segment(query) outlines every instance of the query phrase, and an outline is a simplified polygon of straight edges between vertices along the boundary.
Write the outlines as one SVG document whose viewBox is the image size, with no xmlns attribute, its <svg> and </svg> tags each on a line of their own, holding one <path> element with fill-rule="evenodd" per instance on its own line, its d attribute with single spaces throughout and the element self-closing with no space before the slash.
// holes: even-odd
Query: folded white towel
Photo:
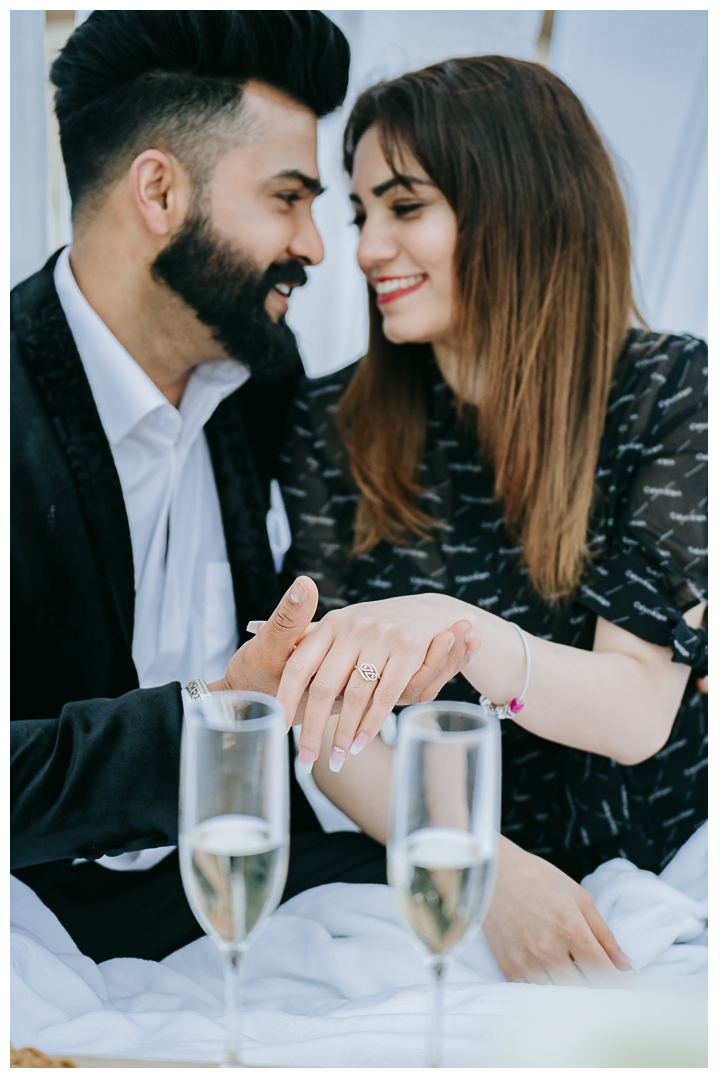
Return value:
<svg viewBox="0 0 720 1080">
<path fill-rule="evenodd" d="M 386 886 L 334 884 L 302 893 L 276 911 L 245 959 L 245 1028 L 247 1061 L 288 1066 L 421 1066 L 429 1000 L 427 969 L 400 922 L 393 893 Z M 177 1060 L 219 1060 L 223 1036 L 221 963 L 217 949 L 204 937 L 158 963 L 119 958 L 97 965 L 80 954 L 63 928 L 28 887 L 13 878 L 11 882 L 12 938 L 12 1039 L 15 1046 L 34 1045 L 47 1051 Z M 701 829 L 658 879 L 620 859 L 606 864 L 584 881 L 623 947 L 643 971 L 642 980 L 675 974 L 674 989 L 685 983 L 697 994 L 697 978 L 707 971 L 707 951 L 701 877 L 707 881 L 707 840 Z M 524 1005 L 548 999 L 570 1002 L 578 992 L 569 989 L 506 983 L 480 930 L 451 965 L 446 992 L 446 1064 L 474 1067 L 497 1060 L 503 1031 L 502 1020 Z M 589 999 L 607 992 L 586 990 Z"/>
</svg>

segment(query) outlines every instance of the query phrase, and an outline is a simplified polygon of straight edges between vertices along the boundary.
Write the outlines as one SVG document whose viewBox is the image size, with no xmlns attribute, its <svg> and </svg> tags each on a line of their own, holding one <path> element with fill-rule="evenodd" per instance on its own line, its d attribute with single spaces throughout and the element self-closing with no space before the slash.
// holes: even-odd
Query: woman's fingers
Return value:
<svg viewBox="0 0 720 1080">
<path fill-rule="evenodd" d="M 372 661 L 364 655 L 358 659 L 355 645 L 349 642 L 342 644 L 336 639 L 331 650 L 320 665 L 310 685 L 299 742 L 298 758 L 300 766 L 309 772 L 320 751 L 323 734 L 328 723 L 336 698 L 343 692 L 343 701 L 338 729 L 344 716 L 354 715 L 353 735 L 373 691 L 380 683 L 366 682 L 354 668 L 357 663 L 366 663 L 374 665 L 377 671 L 382 673 L 387 656 L 374 652 Z M 333 771 L 338 771 L 347 756 L 352 737 L 343 748 L 343 754 L 332 757 Z"/>
<path fill-rule="evenodd" d="M 571 956 L 568 955 L 564 957 L 559 957 L 553 961 L 547 961 L 543 967 L 526 976 L 527 980 L 537 985 L 578 986 L 587 987 L 587 983 L 581 972 L 575 965 Z"/>
<path fill-rule="evenodd" d="M 571 948 L 572 957 L 577 967 L 583 974 L 589 985 L 601 988 L 614 986 L 619 987 L 623 985 L 624 981 L 602 946 L 586 924 L 585 933 L 574 942 Z"/>
<path fill-rule="evenodd" d="M 329 768 L 334 772 L 339 772 L 351 749 L 357 754 L 367 744 L 376 732 L 365 727 L 361 732 L 358 729 L 374 694 L 385 681 L 387 668 L 384 663 L 381 669 L 376 668 L 381 679 L 375 680 L 364 677 L 358 669 L 353 670 L 343 693 L 343 701 L 330 755 Z M 361 655 L 356 666 L 366 663 Z"/>
<path fill-rule="evenodd" d="M 434 700 L 442 688 L 452 678 L 459 673 L 480 648 L 481 644 L 479 638 L 469 637 L 466 644 L 462 638 L 462 652 L 453 650 L 448 659 L 448 663 L 442 674 L 426 687 L 421 696 L 420 700 L 424 702 Z"/>
<path fill-rule="evenodd" d="M 288 720 L 288 726 L 292 725 L 299 703 L 311 680 L 320 667 L 333 644 L 334 634 L 330 624 L 321 622 L 312 633 L 303 638 L 289 657 L 284 667 L 277 692 L 277 698 L 283 706 Z"/>
<path fill-rule="evenodd" d="M 580 906 L 586 921 L 594 937 L 606 955 L 615 967 L 622 971 L 637 970 L 632 961 L 621 949 L 609 927 L 598 911 L 591 896 L 587 891 L 583 890 L 585 895 L 581 897 Z"/>
<path fill-rule="evenodd" d="M 437 635 L 431 643 L 422 666 L 412 677 L 399 699 L 399 704 L 405 705 L 432 699 L 438 691 L 428 697 L 427 690 L 432 685 L 441 688 L 459 669 L 467 652 L 466 641 L 471 625 L 467 620 L 460 620 L 445 631 Z"/>
<path fill-rule="evenodd" d="M 452 628 L 437 635 L 431 643 L 422 665 L 418 671 L 413 674 L 401 696 L 400 703 L 404 705 L 415 703 L 420 700 L 420 696 L 427 686 L 439 676 L 446 666 L 450 651 L 458 644 L 456 635 Z M 464 650 L 464 642 L 461 637 L 461 642 Z"/>
<path fill-rule="evenodd" d="M 575 965 L 572 958 L 568 956 L 567 961 L 554 965 L 548 965 L 547 974 L 554 985 L 561 986 L 566 986 L 587 987 L 588 984 L 582 973 Z"/>
<path fill-rule="evenodd" d="M 349 753 L 358 754 L 378 732 L 398 701 L 419 661 L 418 657 L 395 655 L 387 660 L 380 679 L 375 685 L 366 713 L 367 700 L 361 711 L 353 701 L 348 702 L 348 694 L 352 687 L 352 679 L 345 692 L 343 704 L 335 735 L 331 767 L 332 771 L 338 771 Z M 345 752 L 343 757 L 336 751 Z"/>
</svg>

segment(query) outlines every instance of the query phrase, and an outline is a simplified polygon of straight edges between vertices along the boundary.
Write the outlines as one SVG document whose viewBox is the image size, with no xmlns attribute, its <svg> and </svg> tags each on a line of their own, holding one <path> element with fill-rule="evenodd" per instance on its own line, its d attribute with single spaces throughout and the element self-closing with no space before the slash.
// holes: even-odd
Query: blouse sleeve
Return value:
<svg viewBox="0 0 720 1080">
<path fill-rule="evenodd" d="M 583 580 L 578 598 L 584 606 L 647 641 L 673 648 L 673 660 L 706 672 L 707 658 L 707 629 L 691 630 L 681 616 L 707 597 L 707 345 L 692 337 L 636 336 L 621 360 L 610 404 L 597 476 L 599 498 L 595 533 L 589 546 L 598 553 Z"/>
<path fill-rule="evenodd" d="M 320 593 L 317 618 L 333 608 L 346 606 L 349 570 L 348 556 L 353 543 L 354 519 L 358 496 L 348 471 L 344 451 L 335 428 L 334 411 L 354 369 L 347 369 L 335 375 L 313 380 L 302 378 L 288 418 L 287 437 L 280 459 L 280 485 L 291 528 L 292 543 L 284 562 L 284 574 L 289 581 L 300 573 L 309 576 L 316 582 Z"/>
</svg>

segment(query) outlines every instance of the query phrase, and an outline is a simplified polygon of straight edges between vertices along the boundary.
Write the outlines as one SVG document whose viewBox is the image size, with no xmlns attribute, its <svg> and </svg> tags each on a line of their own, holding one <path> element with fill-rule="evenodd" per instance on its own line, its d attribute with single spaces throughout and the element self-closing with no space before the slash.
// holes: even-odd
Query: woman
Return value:
<svg viewBox="0 0 720 1080">
<path fill-rule="evenodd" d="M 439 696 L 513 704 L 503 722 L 503 862 L 528 888 L 501 895 L 505 912 L 526 900 L 537 908 L 600 864 L 617 855 L 657 873 L 706 817 L 707 705 L 689 674 L 705 675 L 706 445 L 706 345 L 697 339 L 634 330 L 627 215 L 609 157 L 578 99 L 556 76 L 540 66 L 496 56 L 450 61 L 369 89 L 356 103 L 346 129 L 346 161 L 360 235 L 358 259 L 372 291 L 368 356 L 345 373 L 306 384 L 298 400 L 283 489 L 295 537 L 289 568 L 317 580 L 326 617 L 295 652 L 279 690 L 290 713 L 313 676 L 300 744 L 300 763 L 310 767 L 318 757 L 332 702 L 344 686 L 343 713 L 325 737 L 333 776 L 323 758 L 315 769 L 317 783 L 379 840 L 384 837 L 383 813 L 368 808 L 366 783 L 381 784 L 383 748 L 373 743 L 377 771 L 346 759 L 366 747 L 394 703 L 395 692 L 434 634 L 465 618 L 482 646 Z M 508 977 L 573 980 L 572 951 L 543 960 L 541 948 L 509 937 L 492 910 L 485 930 Z M 617 966 L 624 965 L 581 895 L 571 894 L 592 932 Z M 516 701 L 527 669 L 522 640 L 511 621 L 526 631 L 532 675 L 521 712 Z M 374 664 L 381 680 L 367 684 L 355 666 Z"/>
</svg>

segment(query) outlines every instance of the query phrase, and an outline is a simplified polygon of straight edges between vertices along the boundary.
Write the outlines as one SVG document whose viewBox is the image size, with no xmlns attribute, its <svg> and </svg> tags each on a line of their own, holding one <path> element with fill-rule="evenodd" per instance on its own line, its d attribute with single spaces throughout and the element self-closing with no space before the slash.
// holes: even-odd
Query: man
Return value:
<svg viewBox="0 0 720 1080">
<path fill-rule="evenodd" d="M 176 855 L 179 741 L 189 679 L 274 692 L 284 663 L 314 614 L 318 593 L 309 578 L 295 581 L 257 637 L 235 651 L 248 620 L 268 619 L 282 592 L 266 534 L 269 491 L 285 408 L 301 365 L 292 333 L 283 321 L 289 294 L 323 256 L 310 205 L 321 190 L 316 163 L 316 120 L 343 102 L 350 52 L 341 31 L 318 11 L 95 11 L 70 39 L 52 69 L 63 153 L 73 206 L 74 243 L 12 292 L 13 869 L 55 912 L 83 951 L 98 961 L 122 954 L 158 960 L 202 933 L 184 900 Z M 286 897 L 327 880 L 384 881 L 384 850 L 364 835 L 323 833 L 291 773 L 292 850 Z"/>
</svg>

